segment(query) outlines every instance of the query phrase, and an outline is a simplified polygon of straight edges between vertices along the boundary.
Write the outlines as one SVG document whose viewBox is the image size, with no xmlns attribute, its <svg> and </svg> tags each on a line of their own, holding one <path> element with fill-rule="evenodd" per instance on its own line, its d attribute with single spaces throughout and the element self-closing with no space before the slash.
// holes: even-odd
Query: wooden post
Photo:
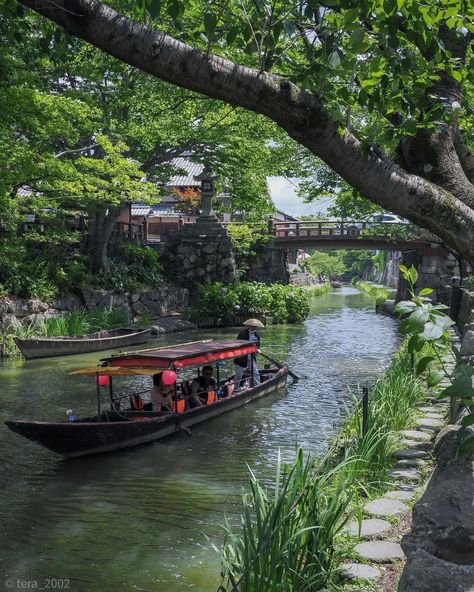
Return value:
<svg viewBox="0 0 474 592">
<path fill-rule="evenodd" d="M 100 421 L 101 412 L 100 399 L 100 392 L 99 377 L 99 373 L 96 373 L 96 384 L 97 404 L 97 420 Z"/>
<path fill-rule="evenodd" d="M 363 393 L 362 400 L 362 432 L 365 437 L 368 431 L 368 418 L 369 406 L 368 408 L 369 400 L 369 390 L 367 386 L 362 388 Z"/>
<path fill-rule="evenodd" d="M 114 411 L 113 389 L 112 380 L 112 376 L 109 376 L 109 395 L 111 411 Z"/>
</svg>

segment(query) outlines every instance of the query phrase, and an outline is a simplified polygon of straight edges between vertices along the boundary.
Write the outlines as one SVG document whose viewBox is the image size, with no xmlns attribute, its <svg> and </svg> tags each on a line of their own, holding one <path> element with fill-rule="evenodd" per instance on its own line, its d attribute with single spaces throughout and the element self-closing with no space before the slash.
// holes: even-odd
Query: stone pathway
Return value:
<svg viewBox="0 0 474 592">
<path fill-rule="evenodd" d="M 419 430 L 404 430 L 400 432 L 400 434 L 410 439 L 424 441 L 426 442 L 430 442 L 432 437 L 428 434 Z"/>
<path fill-rule="evenodd" d="M 408 501 L 412 499 L 414 495 L 414 491 L 406 491 L 400 489 L 396 490 L 390 491 L 384 494 L 384 496 L 390 499 L 393 499 L 403 501 Z"/>
<path fill-rule="evenodd" d="M 416 459 L 402 459 L 397 461 L 396 466 L 398 468 L 414 468 L 423 467 L 427 464 L 425 460 L 414 458 Z"/>
<path fill-rule="evenodd" d="M 443 420 L 437 419 L 433 419 L 425 417 L 420 419 L 416 420 L 416 424 L 421 430 L 438 431 L 444 424 Z"/>
<path fill-rule="evenodd" d="M 406 448 L 404 449 L 396 450 L 393 455 L 397 459 L 415 459 L 424 458 L 428 457 L 428 453 L 422 450 L 410 448 Z"/>
<path fill-rule="evenodd" d="M 359 531 L 359 521 L 354 521 L 348 524 L 344 529 L 344 531 L 353 536 L 364 538 L 370 538 L 374 536 L 379 536 L 389 531 L 393 527 L 388 521 L 380 519 L 363 519 L 361 522 Z"/>
<path fill-rule="evenodd" d="M 400 480 L 413 481 L 417 481 L 421 478 L 421 473 L 414 469 L 396 469 L 389 471 L 389 476 L 395 479 Z"/>
<path fill-rule="evenodd" d="M 357 545 L 354 550 L 361 558 L 378 563 L 389 563 L 404 558 L 404 553 L 399 543 L 390 542 L 377 540 L 377 541 L 364 542 Z"/>
<path fill-rule="evenodd" d="M 408 512 L 408 508 L 402 501 L 385 498 L 380 498 L 368 502 L 363 508 L 364 512 L 372 516 L 396 516 Z"/>
<path fill-rule="evenodd" d="M 370 565 L 353 563 L 349 563 L 347 564 L 343 564 L 341 572 L 342 576 L 346 578 L 351 580 L 360 579 L 365 579 L 375 581 L 377 581 L 382 575 L 379 569 Z"/>
<path fill-rule="evenodd" d="M 393 455 L 397 462 L 397 467 L 389 472 L 389 476 L 399 481 L 396 489 L 388 492 L 381 498 L 370 501 L 362 508 L 367 515 L 380 517 L 399 516 L 407 513 L 409 509 L 405 503 L 413 498 L 415 494 L 423 489 L 414 482 L 421 480 L 421 472 L 415 469 L 426 466 L 429 453 L 433 448 L 432 439 L 434 435 L 445 423 L 444 419 L 447 411 L 447 406 L 434 398 L 432 404 L 418 408 L 425 416 L 417 420 L 417 429 L 404 430 L 398 433 L 404 438 L 400 444 L 404 447 L 395 451 Z M 354 550 L 362 560 L 377 563 L 391 563 L 404 559 L 404 553 L 399 543 L 377 539 L 367 540 L 356 545 Z M 391 525 L 388 521 L 377 518 L 368 518 L 360 522 L 354 521 L 347 525 L 344 531 L 353 536 L 368 539 L 375 537 L 380 537 L 391 530 Z M 375 582 L 383 575 L 377 568 L 367 564 L 351 563 L 343 566 L 342 575 L 349 580 L 366 579 Z M 356 592 L 367 592 L 362 589 Z"/>
</svg>

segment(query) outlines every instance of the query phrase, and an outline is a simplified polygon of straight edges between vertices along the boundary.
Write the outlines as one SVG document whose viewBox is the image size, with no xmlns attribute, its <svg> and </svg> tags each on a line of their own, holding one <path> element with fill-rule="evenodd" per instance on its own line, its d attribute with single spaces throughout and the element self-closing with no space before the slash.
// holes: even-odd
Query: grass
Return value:
<svg viewBox="0 0 474 592">
<path fill-rule="evenodd" d="M 333 289 L 329 283 L 325 283 L 323 284 L 317 284 L 310 286 L 302 286 L 306 293 L 307 293 L 308 297 L 316 297 L 329 292 Z"/>
<path fill-rule="evenodd" d="M 362 428 L 362 410 L 359 398 L 338 436 L 332 443 L 328 455 L 321 461 L 310 455 L 305 460 L 303 451 L 299 448 L 294 464 L 290 467 L 282 467 L 281 462 L 277 463 L 274 483 L 271 488 L 264 486 L 252 472 L 250 479 L 250 490 L 243 495 L 242 522 L 240 532 L 235 532 L 226 524 L 226 539 L 222 554 L 223 580 L 218 592 L 316 592 L 337 586 L 339 568 L 342 562 L 351 556 L 352 551 L 341 531 L 345 524 L 356 516 L 360 519 L 359 501 L 380 493 L 388 487 L 387 471 L 395 464 L 391 454 L 395 443 L 394 432 L 410 427 L 416 415 L 415 405 L 426 397 L 419 379 L 411 372 L 409 356 L 405 346 L 395 355 L 391 365 L 370 391 L 368 431 L 364 434 Z"/>
<path fill-rule="evenodd" d="M 368 282 L 364 282 L 359 280 L 355 282 L 354 281 L 354 285 L 368 294 L 375 299 L 377 304 L 380 305 L 384 303 L 390 296 L 390 292 L 386 289 L 382 287 L 374 285 Z"/>
<path fill-rule="evenodd" d="M 3 357 L 13 357 L 21 355 L 13 340 L 14 336 L 22 338 L 70 336 L 82 336 L 99 331 L 112 329 L 129 325 L 128 311 L 124 308 L 106 309 L 90 312 L 82 308 L 75 311 L 28 323 L 19 327 L 12 333 L 0 335 Z"/>
</svg>

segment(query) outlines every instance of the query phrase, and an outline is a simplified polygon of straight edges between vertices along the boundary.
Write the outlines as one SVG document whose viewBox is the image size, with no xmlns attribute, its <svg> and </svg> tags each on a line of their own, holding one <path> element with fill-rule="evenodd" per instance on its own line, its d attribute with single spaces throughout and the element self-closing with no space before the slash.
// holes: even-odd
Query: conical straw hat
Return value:
<svg viewBox="0 0 474 592">
<path fill-rule="evenodd" d="M 264 328 L 264 324 L 259 320 L 254 318 L 253 318 L 246 320 L 243 324 L 243 325 L 248 327 L 252 326 L 253 327 Z"/>
</svg>

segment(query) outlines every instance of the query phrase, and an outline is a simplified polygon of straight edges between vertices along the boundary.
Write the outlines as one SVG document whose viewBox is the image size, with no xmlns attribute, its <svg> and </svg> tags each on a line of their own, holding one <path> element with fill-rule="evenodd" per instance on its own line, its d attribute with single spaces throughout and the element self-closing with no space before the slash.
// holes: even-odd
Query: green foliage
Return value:
<svg viewBox="0 0 474 592">
<path fill-rule="evenodd" d="M 254 316 L 267 316 L 272 318 L 274 322 L 301 323 L 309 315 L 308 295 L 302 288 L 277 284 L 268 285 L 255 282 L 241 282 L 228 286 L 218 282 L 200 286 L 197 299 L 190 310 L 190 318 L 196 321 L 206 318 L 215 318 L 218 324 L 224 324 L 234 321 L 237 315 Z"/>
<path fill-rule="evenodd" d="M 335 276 L 340 276 L 344 274 L 346 270 L 346 267 L 342 259 L 342 251 L 315 251 L 304 263 L 306 268 L 309 270 L 312 275 L 322 274 L 328 277 Z"/>
<path fill-rule="evenodd" d="M 413 407 L 425 398 L 425 393 L 420 380 L 410 371 L 410 356 L 406 345 L 395 356 L 390 367 L 377 381 L 369 392 L 369 406 L 368 431 L 364 435 L 362 427 L 362 408 L 360 402 L 360 393 L 358 393 L 355 410 L 343 428 L 341 438 L 346 452 L 351 456 L 356 456 L 359 460 L 353 465 L 354 479 L 358 480 L 365 489 L 378 490 L 387 480 L 387 469 L 390 465 L 393 442 L 391 438 L 392 433 L 411 427 L 413 419 Z"/>
<path fill-rule="evenodd" d="M 115 308 L 113 309 L 103 309 L 96 311 L 90 312 L 84 309 L 79 309 L 70 313 L 58 315 L 52 317 L 38 323 L 34 323 L 26 329 L 30 335 L 49 337 L 66 336 L 82 336 L 99 331 L 123 327 L 128 325 L 128 311 L 124 308 Z"/>
<path fill-rule="evenodd" d="M 164 272 L 163 267 L 159 262 L 159 258 L 157 253 L 153 248 L 141 247 L 132 243 L 124 243 L 119 251 L 117 256 L 112 259 L 111 272 L 103 275 L 103 282 L 106 287 L 110 287 L 119 292 L 126 292 L 139 291 L 144 289 L 160 287 L 163 283 L 164 279 Z"/>
<path fill-rule="evenodd" d="M 379 286 L 375 286 L 367 282 L 359 281 L 354 281 L 353 284 L 360 289 L 367 293 L 376 300 L 377 305 L 381 305 L 387 300 L 389 296 L 389 292 L 384 288 Z"/>
<path fill-rule="evenodd" d="M 267 228 L 261 225 L 251 225 L 243 223 L 233 223 L 226 226 L 232 241 L 237 265 L 237 270 L 240 277 L 244 276 L 249 267 L 250 259 L 257 255 L 273 239 L 268 233 Z"/>
<path fill-rule="evenodd" d="M 299 591 L 324 589 L 344 555 L 334 549 L 334 541 L 344 526 L 353 516 L 350 507 L 353 495 L 348 486 L 348 475 L 344 472 L 345 462 L 330 470 L 325 470 L 312 456 L 305 460 L 302 450 L 298 448 L 296 460 L 291 467 L 277 463 L 275 480 L 271 489 L 265 486 L 251 473 L 249 493 L 243 493 L 242 534 L 237 534 L 227 525 L 223 556 L 223 579 L 219 592 L 234 591 L 244 592 L 290 590 Z"/>
<path fill-rule="evenodd" d="M 446 376 L 452 384 L 439 393 L 440 399 L 449 396 L 456 399 L 470 411 L 465 422 L 474 421 L 474 368 L 471 364 L 464 362 L 459 350 L 451 341 L 448 329 L 456 323 L 444 312 L 448 307 L 442 304 L 434 304 L 428 296 L 434 291 L 429 288 L 425 288 L 415 294 L 415 285 L 419 275 L 413 265 L 409 269 L 401 264 L 400 270 L 404 279 L 408 282 L 411 298 L 407 301 L 400 301 L 394 310 L 405 317 L 400 326 L 400 331 L 409 337 L 408 342 L 408 351 L 414 353 L 423 350 L 428 354 L 419 361 L 416 368 L 418 375 L 428 372 L 427 381 L 430 386 L 437 386 Z M 474 448 L 474 435 L 466 438 L 460 448 L 461 452 L 471 452 Z M 451 372 L 447 369 L 444 356 L 445 352 L 449 352 L 455 362 L 455 369 Z"/>
<path fill-rule="evenodd" d="M 330 283 L 326 283 L 322 284 L 317 284 L 310 286 L 304 286 L 303 288 L 307 293 L 310 297 L 317 297 L 326 293 L 330 292 L 332 289 Z"/>
</svg>

